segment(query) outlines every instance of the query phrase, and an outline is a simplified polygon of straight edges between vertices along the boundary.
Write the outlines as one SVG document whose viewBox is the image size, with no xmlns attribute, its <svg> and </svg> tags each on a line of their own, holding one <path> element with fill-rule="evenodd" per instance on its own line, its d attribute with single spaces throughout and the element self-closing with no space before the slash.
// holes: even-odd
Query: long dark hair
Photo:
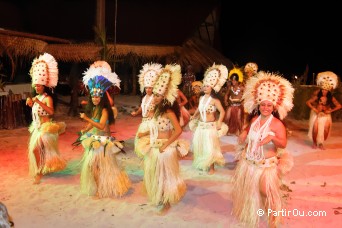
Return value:
<svg viewBox="0 0 342 228">
<path fill-rule="evenodd" d="M 332 93 L 328 90 L 326 91 L 328 91 L 326 96 L 327 98 L 327 105 L 331 107 L 333 105 L 332 98 Z M 320 99 L 323 95 L 322 89 L 320 89 L 317 95 L 318 99 L 319 102 Z"/>
<path fill-rule="evenodd" d="M 109 124 L 114 124 L 115 122 L 113 111 L 108 98 L 106 94 L 105 94 L 102 96 L 98 105 L 99 111 L 96 116 L 93 116 L 93 112 L 95 107 L 92 101 L 92 98 L 90 94 L 88 96 L 88 100 L 87 104 L 85 108 L 85 112 L 87 115 L 88 116 L 93 117 L 99 119 L 101 118 L 102 110 L 105 109 L 107 110 L 108 114 L 108 120 Z"/>
<path fill-rule="evenodd" d="M 166 99 L 165 99 L 159 103 L 155 108 L 155 112 L 154 116 L 157 117 L 157 116 L 161 116 L 169 110 L 171 109 L 175 114 L 177 118 L 178 122 L 180 119 L 180 112 L 179 103 L 175 100 L 171 106 L 171 103 Z"/>
</svg>

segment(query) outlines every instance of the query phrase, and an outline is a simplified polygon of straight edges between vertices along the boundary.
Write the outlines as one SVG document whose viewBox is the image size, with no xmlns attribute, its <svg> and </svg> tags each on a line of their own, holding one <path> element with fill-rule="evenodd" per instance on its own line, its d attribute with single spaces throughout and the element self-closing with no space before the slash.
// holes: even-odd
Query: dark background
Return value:
<svg viewBox="0 0 342 228">
<path fill-rule="evenodd" d="M 294 75 L 300 76 L 308 69 L 308 84 L 312 84 L 311 76 L 319 72 L 330 70 L 341 76 L 342 72 L 341 43 L 342 39 L 341 32 L 342 25 L 341 14 L 336 2 L 325 1 L 305 3 L 282 1 L 276 1 L 267 4 L 259 1 L 252 2 L 220 0 L 175 0 L 171 1 L 143 0 L 118 0 L 117 33 L 117 42 L 130 43 L 162 44 L 181 45 L 184 40 L 192 36 L 215 4 L 219 4 L 221 11 L 218 31 L 214 47 L 220 51 L 236 65 L 243 66 L 250 61 L 256 62 L 261 70 L 279 72 L 289 79 Z M 94 38 L 93 26 L 95 22 L 96 0 L 30 0 L 0 0 L 0 27 L 14 30 L 79 41 L 90 40 Z M 109 39 L 113 39 L 114 28 L 115 0 L 106 0 L 107 31 Z"/>
<path fill-rule="evenodd" d="M 259 1 L 251 3 L 242 2 L 238 3 L 231 3 L 226 1 L 222 1 L 222 12 L 220 26 L 220 30 L 222 45 L 222 51 L 232 62 L 241 66 L 250 61 L 256 62 L 259 66 L 259 70 L 277 71 L 289 78 L 293 75 L 301 76 L 308 65 L 308 79 L 307 83 L 311 84 L 312 75 L 322 71 L 333 71 L 341 77 L 342 73 L 341 43 L 342 39 L 341 31 L 342 25 L 341 14 L 336 4 L 328 1 L 319 1 L 316 5 L 314 2 L 306 3 L 292 2 L 286 1 L 276 1 L 272 4 L 264 4 Z"/>
</svg>

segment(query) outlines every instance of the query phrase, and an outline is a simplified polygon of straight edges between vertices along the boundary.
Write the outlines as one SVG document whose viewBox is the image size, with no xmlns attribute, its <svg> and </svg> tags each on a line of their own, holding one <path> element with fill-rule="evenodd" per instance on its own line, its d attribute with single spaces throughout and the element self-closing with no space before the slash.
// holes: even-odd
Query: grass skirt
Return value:
<svg viewBox="0 0 342 228">
<path fill-rule="evenodd" d="M 66 160 L 61 157 L 59 152 L 58 145 L 58 139 L 59 135 L 65 131 L 66 126 L 64 122 L 47 122 L 42 124 L 40 128 L 35 128 L 33 123 L 29 128 L 29 131 L 31 134 L 29 141 L 28 155 L 29 165 L 29 172 L 30 176 L 34 177 L 39 173 L 46 174 L 63 170 L 66 166 Z M 41 160 L 38 165 L 36 159 L 34 152 L 37 148 Z"/>
<path fill-rule="evenodd" d="M 119 152 L 120 148 L 116 144 L 112 142 L 100 142 L 91 136 L 86 138 L 82 139 L 82 145 L 85 150 L 82 160 L 81 179 L 81 192 L 85 194 L 93 196 L 97 194 L 99 198 L 110 197 L 119 197 L 123 195 L 128 191 L 131 186 L 131 183 L 127 174 L 119 165 L 115 154 Z"/>
<path fill-rule="evenodd" d="M 243 113 L 244 115 L 243 106 L 241 105 L 235 105 L 237 106 L 232 105 L 227 108 L 224 121 L 228 126 L 229 127 L 228 134 L 240 134 L 242 129 L 243 121 Z M 230 110 L 230 117 L 228 120 L 229 108 Z"/>
<path fill-rule="evenodd" d="M 183 179 L 181 178 L 180 173 L 179 161 L 177 151 L 177 140 L 166 148 L 163 153 L 159 153 L 159 147 L 168 139 L 157 139 L 150 149 L 149 153 L 146 153 L 144 160 L 144 184 L 148 197 L 152 204 L 156 205 L 170 203 L 176 203 L 180 201 L 186 192 L 186 185 Z"/>
<path fill-rule="evenodd" d="M 237 166 L 233 178 L 233 189 L 232 193 L 233 205 L 232 213 L 247 227 L 258 227 L 260 216 L 257 215 L 257 211 L 260 209 L 264 210 L 266 216 L 267 214 L 267 210 L 271 209 L 275 211 L 281 211 L 283 204 L 283 200 L 280 189 L 281 181 L 278 175 L 277 167 L 278 163 L 278 157 L 272 157 L 258 162 L 247 160 L 243 155 Z M 262 179 L 266 181 L 266 201 L 264 206 L 260 192 L 260 180 Z M 281 212 L 278 216 L 274 217 L 274 223 L 279 224 L 281 220 Z M 268 217 L 270 224 L 270 217 Z"/>
<path fill-rule="evenodd" d="M 145 154 L 144 153 L 145 150 L 143 149 L 148 145 L 150 140 L 150 136 L 149 135 L 138 138 L 137 136 L 141 131 L 141 133 L 149 131 L 149 126 L 151 122 L 151 119 L 149 118 L 143 118 L 142 121 L 139 126 L 134 140 L 134 151 L 139 158 L 143 158 Z"/>
<path fill-rule="evenodd" d="M 192 150 L 194 155 L 194 159 L 192 165 L 197 169 L 203 170 L 207 171 L 212 164 L 216 164 L 222 166 L 226 163 L 221 151 L 219 136 L 218 132 L 216 128 L 216 122 L 203 122 L 199 121 L 197 127 L 193 136 L 192 145 Z M 222 125 L 228 126 L 226 125 L 222 123 Z"/>
<path fill-rule="evenodd" d="M 313 141 L 313 136 L 312 131 L 313 133 L 313 127 L 316 121 L 317 121 L 317 125 L 318 127 L 317 132 L 317 136 L 316 141 L 317 145 L 319 144 L 323 144 L 324 140 L 325 141 L 324 137 L 324 133 L 325 125 L 329 123 L 332 127 L 332 121 L 331 114 L 325 114 L 322 112 L 321 112 L 318 114 L 312 110 L 311 110 L 310 114 L 309 123 L 309 128 L 308 135 L 311 141 Z M 332 128 L 330 126 L 328 136 L 329 136 L 331 129 Z"/>
</svg>

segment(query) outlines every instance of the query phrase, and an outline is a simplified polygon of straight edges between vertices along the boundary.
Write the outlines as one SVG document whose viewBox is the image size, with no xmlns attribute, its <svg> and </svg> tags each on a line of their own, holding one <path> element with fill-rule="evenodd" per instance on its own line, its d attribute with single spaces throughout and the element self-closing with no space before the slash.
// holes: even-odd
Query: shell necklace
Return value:
<svg viewBox="0 0 342 228">
<path fill-rule="evenodd" d="M 148 112 L 149 108 L 150 105 L 153 99 L 153 93 L 148 99 L 147 101 L 147 95 L 145 96 L 144 97 L 141 104 L 142 111 L 142 115 L 143 117 L 147 117 Z"/>
</svg>

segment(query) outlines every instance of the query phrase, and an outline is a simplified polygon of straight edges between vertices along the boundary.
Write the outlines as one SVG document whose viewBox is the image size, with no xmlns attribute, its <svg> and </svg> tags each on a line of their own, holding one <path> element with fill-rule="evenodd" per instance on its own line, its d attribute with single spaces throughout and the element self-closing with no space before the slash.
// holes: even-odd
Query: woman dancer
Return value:
<svg viewBox="0 0 342 228">
<path fill-rule="evenodd" d="M 158 206 L 158 213 L 163 215 L 169 210 L 171 205 L 180 201 L 186 192 L 186 185 L 180 175 L 178 153 L 187 152 L 186 144 L 181 144 L 178 138 L 182 134 L 182 129 L 179 122 L 180 112 L 179 107 L 176 101 L 177 92 L 177 88 L 181 81 L 181 67 L 178 65 L 166 65 L 162 71 L 153 89 L 154 97 L 154 102 L 156 106 L 153 121 L 151 125 L 150 131 L 143 133 L 139 133 L 139 137 L 150 135 L 150 147 L 144 158 L 144 184 L 148 197 L 152 204 Z"/>
<path fill-rule="evenodd" d="M 192 123 L 190 124 L 190 128 L 194 133 L 192 143 L 192 150 L 194 155 L 193 166 L 197 169 L 206 171 L 210 174 L 214 174 L 215 170 L 215 164 L 222 166 L 226 163 L 221 151 L 219 137 L 226 134 L 228 130 L 227 124 L 222 123 L 225 113 L 224 109 L 219 99 L 216 97 L 214 92 L 218 93 L 226 81 L 228 76 L 228 69 L 223 65 L 215 65 L 215 64 L 207 69 L 204 76 L 203 85 L 204 94 L 200 99 L 198 109 L 192 117 Z M 216 111 L 220 112 L 217 120 L 216 118 Z M 199 121 L 195 120 L 200 116 Z"/>
<path fill-rule="evenodd" d="M 124 195 L 129 190 L 131 183 L 125 171 L 120 166 L 116 158 L 116 154 L 121 151 L 123 145 L 110 135 L 110 124 L 114 123 L 114 118 L 109 100 L 105 93 L 108 88 L 113 85 L 120 86 L 120 81 L 115 73 L 112 73 L 109 65 L 105 62 L 101 60 L 102 64 L 93 64 L 84 74 L 83 81 L 89 90 L 89 95 L 88 104 L 86 108 L 86 113 L 80 113 L 80 117 L 88 123 L 85 128 L 81 130 L 81 141 L 85 151 L 82 159 L 81 182 L 81 192 L 88 195 L 95 196 L 95 198 L 112 197 L 119 197 Z"/>
<path fill-rule="evenodd" d="M 293 107 L 293 94 L 294 90 L 290 82 L 278 75 L 261 71 L 248 80 L 246 85 L 245 92 L 243 96 L 245 109 L 253 116 L 250 126 L 242 132 L 239 138 L 239 143 L 243 144 L 247 138 L 247 143 L 238 163 L 233 178 L 233 190 L 232 194 L 233 204 L 233 214 L 247 227 L 258 227 L 260 217 L 256 212 L 261 209 L 266 212 L 270 210 L 280 212 L 283 208 L 283 199 L 280 189 L 282 176 L 291 170 L 293 163 L 292 157 L 285 150 L 287 142 L 286 133 L 286 129 L 282 121 L 281 121 Z M 265 213 L 268 217 L 268 223 L 270 227 L 276 227 L 281 221 L 281 212 L 274 216 L 274 213 Z"/>
<path fill-rule="evenodd" d="M 234 68 L 229 72 L 229 76 L 231 83 L 228 87 L 228 89 L 224 97 L 225 106 L 227 107 L 224 121 L 228 126 L 229 129 L 227 134 L 234 134 L 238 135 L 241 133 L 243 125 L 243 117 L 244 111 L 242 101 L 242 96 L 244 91 L 244 87 L 241 83 L 243 82 L 243 74 L 240 69 Z"/>
<path fill-rule="evenodd" d="M 145 132 L 149 130 L 149 124 L 153 116 L 155 107 L 153 101 L 154 96 L 153 95 L 153 87 L 158 78 L 159 75 L 162 69 L 162 65 L 157 63 L 146 63 L 140 71 L 139 78 L 140 89 L 141 93 L 146 93 L 142 100 L 141 104 L 138 110 L 131 113 L 132 116 L 136 116 L 142 113 L 142 121 L 139 126 L 135 137 L 134 144 L 134 150 L 138 157 L 143 158 L 144 154 L 143 153 L 144 149 L 149 143 L 149 136 L 139 138 L 138 135 L 141 132 Z"/>
<path fill-rule="evenodd" d="M 332 94 L 331 91 L 336 88 L 338 83 L 338 79 L 337 75 L 330 71 L 318 73 L 316 80 L 317 84 L 321 89 L 315 93 L 306 103 L 311 110 L 310 114 L 308 135 L 313 143 L 313 148 L 325 149 L 323 145 L 324 141 L 326 141 L 329 135 L 331 130 L 332 122 L 331 113 L 338 110 L 342 108 L 341 104 L 337 100 Z"/>
<path fill-rule="evenodd" d="M 34 97 L 27 99 L 26 104 L 32 108 L 32 118 L 33 120 L 29 128 L 30 136 L 28 152 L 29 164 L 29 174 L 34 177 L 34 184 L 39 184 L 42 176 L 49 173 L 63 170 L 66 166 L 66 161 L 60 155 L 58 147 L 58 136 L 65 131 L 65 123 L 63 122 L 56 123 L 51 121 L 54 113 L 54 101 L 52 97 L 52 89 L 57 85 L 58 79 L 58 66 L 56 61 L 53 56 L 47 53 L 45 53 L 34 60 L 31 67 L 30 72 L 32 79 L 32 85 L 35 89 Z"/>
</svg>

